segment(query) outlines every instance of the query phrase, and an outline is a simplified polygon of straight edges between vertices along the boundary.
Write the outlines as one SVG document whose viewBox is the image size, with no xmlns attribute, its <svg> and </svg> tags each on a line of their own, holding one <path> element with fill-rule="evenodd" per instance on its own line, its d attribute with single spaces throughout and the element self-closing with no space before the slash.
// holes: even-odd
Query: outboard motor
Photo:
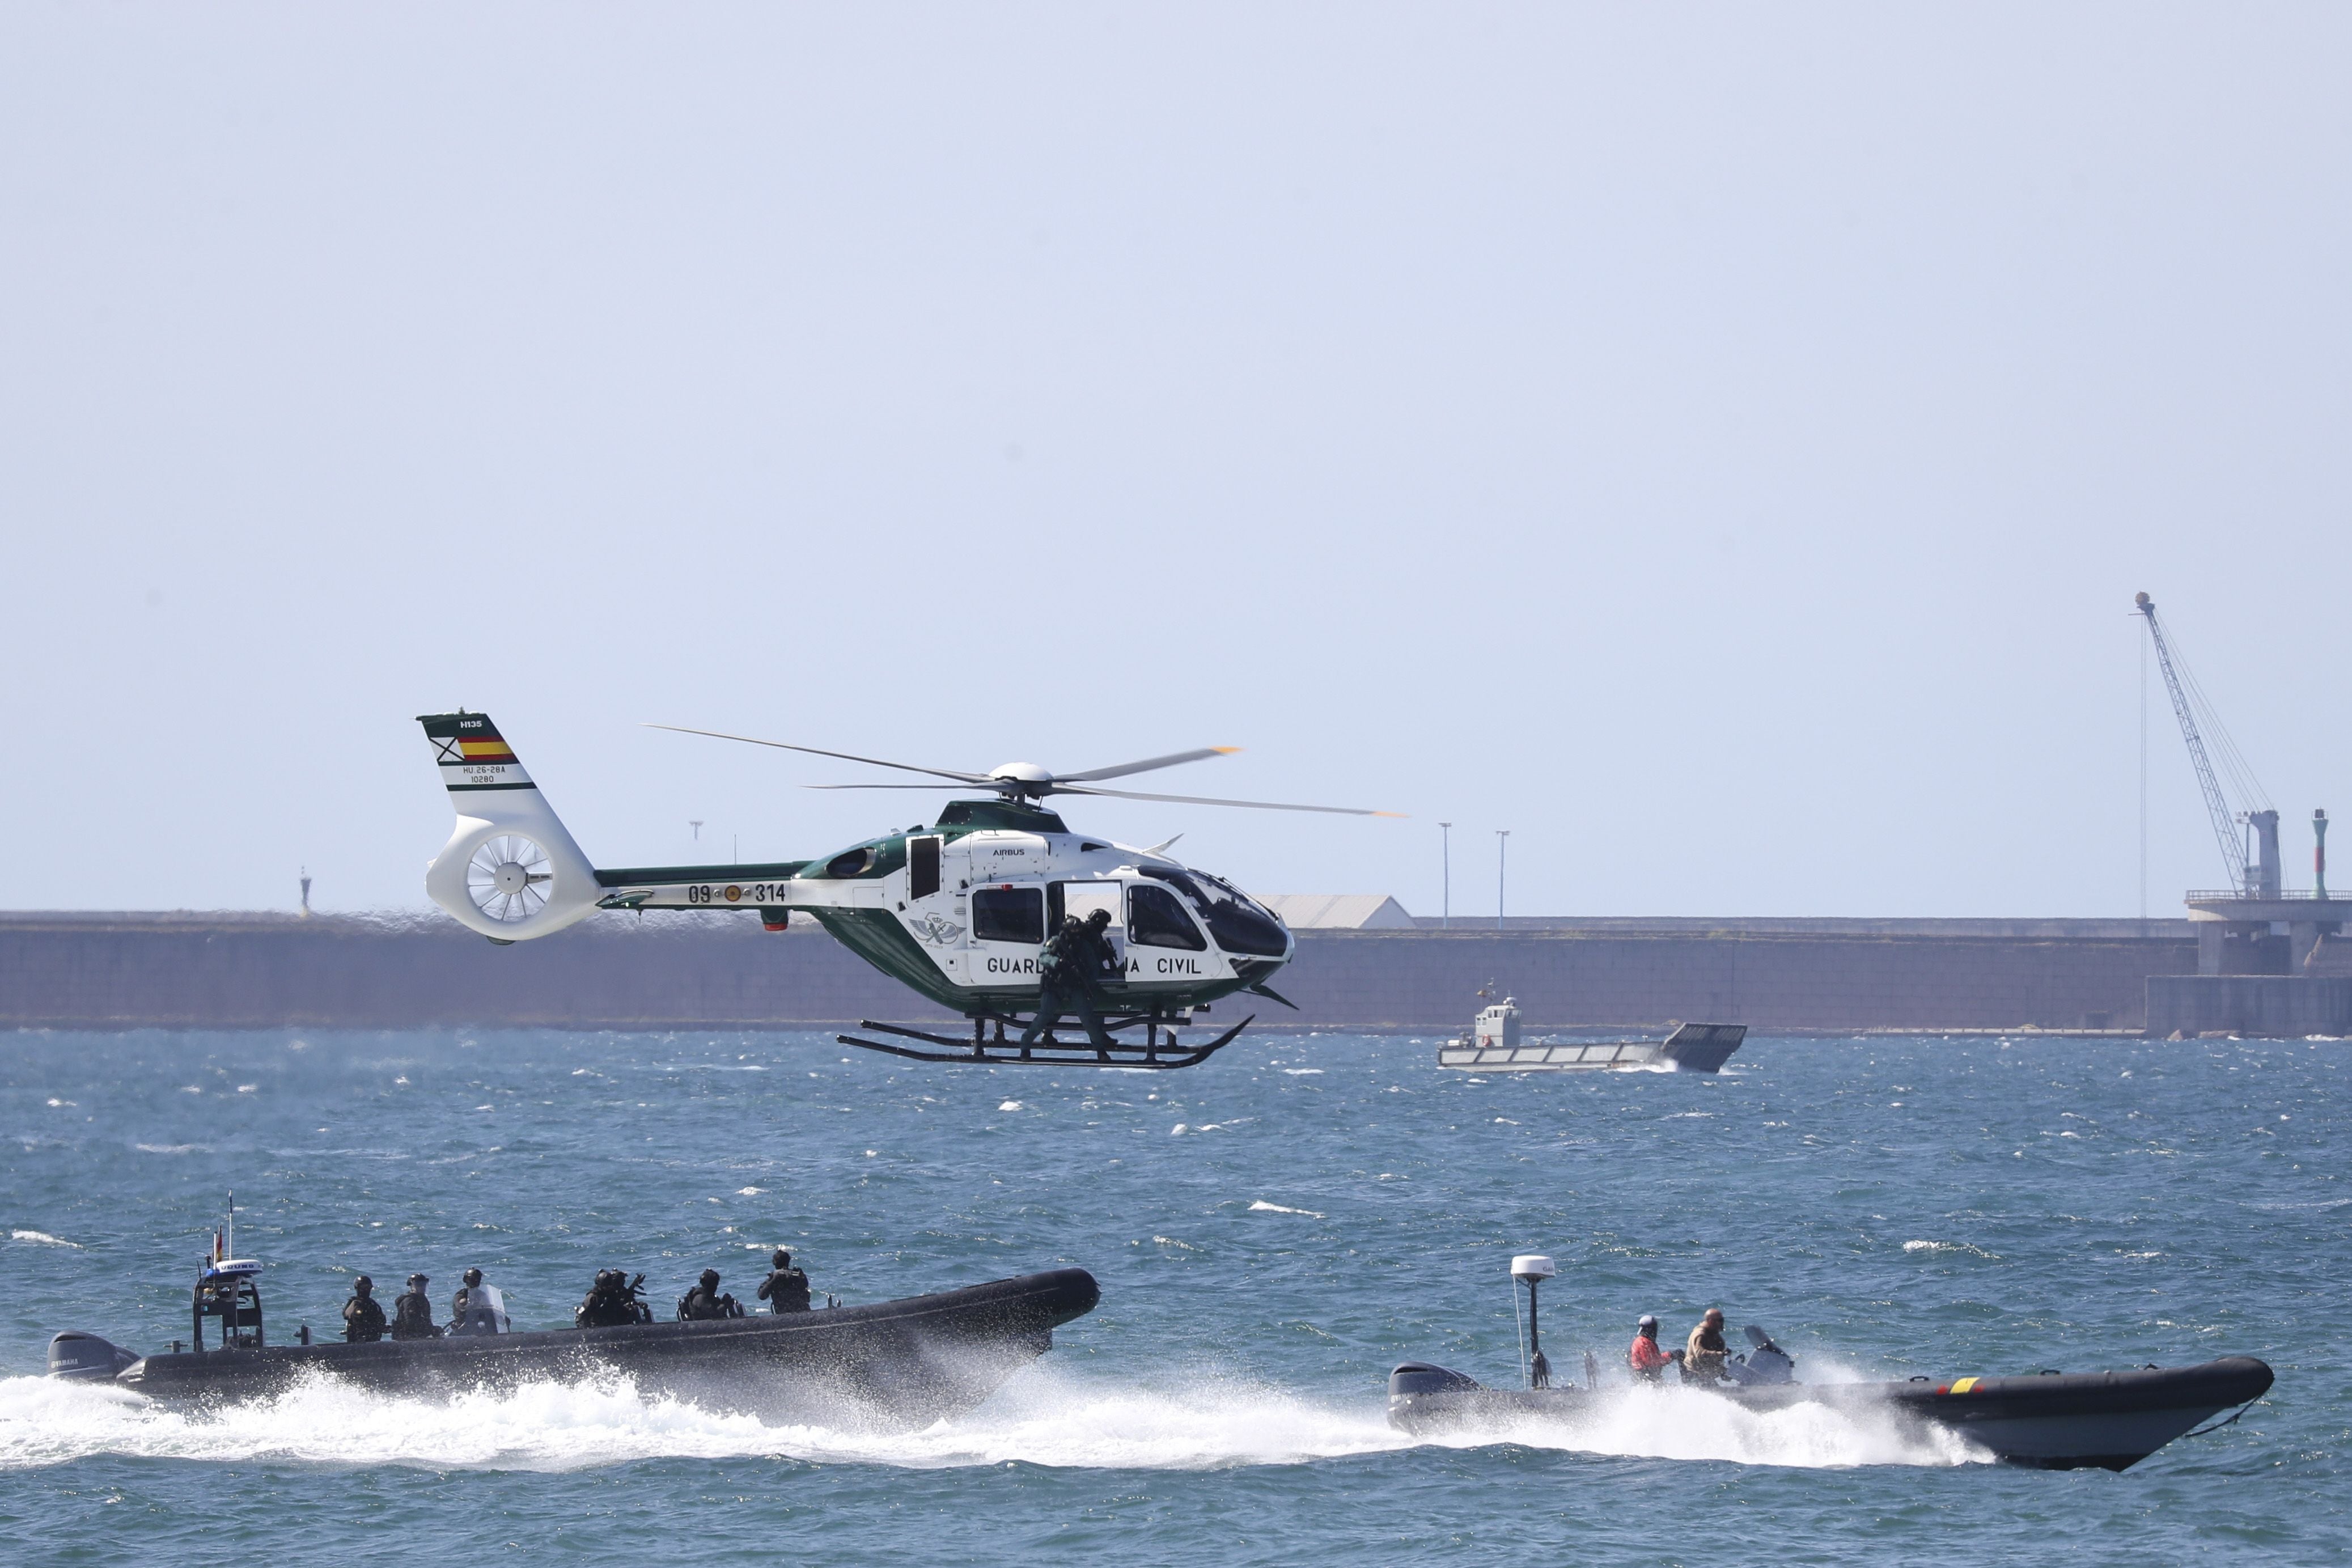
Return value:
<svg viewBox="0 0 2352 1568">
<path fill-rule="evenodd" d="M 1759 1326 L 1748 1324 L 1743 1331 L 1752 1348 L 1746 1356 L 1727 1363 L 1727 1374 L 1736 1383 L 1758 1384 L 1784 1384 L 1794 1383 L 1794 1361 L 1774 1342 L 1769 1334 Z"/>
<path fill-rule="evenodd" d="M 1405 1395 L 1463 1393 L 1479 1390 L 1482 1385 L 1467 1375 L 1427 1363 L 1407 1362 L 1396 1365 L 1390 1377 L 1389 1391 L 1391 1399 Z"/>
<path fill-rule="evenodd" d="M 112 1383 L 121 1373 L 142 1359 L 138 1355 L 93 1334 L 68 1331 L 54 1334 L 47 1350 L 47 1373 L 50 1377 L 67 1381 L 87 1383 Z"/>
</svg>

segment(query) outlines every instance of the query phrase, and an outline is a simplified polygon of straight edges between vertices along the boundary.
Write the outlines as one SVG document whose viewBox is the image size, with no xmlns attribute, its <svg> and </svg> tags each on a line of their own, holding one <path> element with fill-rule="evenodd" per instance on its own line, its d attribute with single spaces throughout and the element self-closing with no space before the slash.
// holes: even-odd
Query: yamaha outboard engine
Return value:
<svg viewBox="0 0 2352 1568">
<path fill-rule="evenodd" d="M 1742 1384 L 1780 1384 L 1794 1383 L 1794 1361 L 1774 1342 L 1769 1334 L 1759 1327 L 1749 1323 L 1743 1331 L 1752 1348 L 1748 1355 L 1727 1363 L 1727 1373 L 1732 1381 Z"/>
<path fill-rule="evenodd" d="M 1391 1399 L 1405 1395 L 1465 1393 L 1479 1390 L 1482 1385 L 1467 1375 L 1427 1363 L 1407 1362 L 1397 1364 L 1390 1376 L 1389 1392 Z"/>
<path fill-rule="evenodd" d="M 47 1375 L 62 1380 L 79 1382 L 112 1383 L 119 1373 L 142 1359 L 138 1355 L 93 1334 L 68 1331 L 54 1334 L 47 1350 Z"/>
</svg>

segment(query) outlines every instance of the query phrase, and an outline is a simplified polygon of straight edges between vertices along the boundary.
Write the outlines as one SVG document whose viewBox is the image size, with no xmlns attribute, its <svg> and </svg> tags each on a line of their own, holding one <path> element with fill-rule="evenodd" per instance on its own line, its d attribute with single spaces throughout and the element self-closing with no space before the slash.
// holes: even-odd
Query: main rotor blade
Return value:
<svg viewBox="0 0 2352 1568">
<path fill-rule="evenodd" d="M 1405 814 L 1383 811 L 1283 803 L 1267 803 L 1120 791 L 1082 786 L 1067 786 L 1055 783 L 1053 793 L 1109 797 L 1152 802 L 1282 810 L 1385 817 L 1402 817 Z"/>
<path fill-rule="evenodd" d="M 1192 750 L 1131 763 L 1077 773 L 1055 775 L 1055 781 L 1086 782 L 1110 779 L 1237 752 L 1241 747 L 1212 747 Z"/>
<path fill-rule="evenodd" d="M 890 768 L 924 773 L 961 783 L 985 784 L 991 782 L 987 775 L 929 768 L 730 733 L 650 722 L 646 726 L 678 732 L 718 738 Z"/>
</svg>

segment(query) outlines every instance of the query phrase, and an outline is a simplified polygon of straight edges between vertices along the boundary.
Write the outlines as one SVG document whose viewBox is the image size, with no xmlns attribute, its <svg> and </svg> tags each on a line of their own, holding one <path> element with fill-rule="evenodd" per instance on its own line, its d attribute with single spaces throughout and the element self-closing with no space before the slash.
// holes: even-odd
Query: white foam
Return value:
<svg viewBox="0 0 2352 1568">
<path fill-rule="evenodd" d="M 17 1228 L 11 1231 L 11 1239 L 17 1242 L 81 1249 L 80 1245 L 36 1229 Z"/>
<path fill-rule="evenodd" d="M 766 1423 L 665 1397 L 642 1397 L 625 1379 L 532 1384 L 503 1394 L 462 1395 L 446 1403 L 380 1397 L 321 1378 L 268 1401 L 194 1416 L 117 1390 L 30 1377 L 0 1379 L 0 1471 L 45 1467 L 99 1454 L 228 1463 L 394 1464 L 418 1468 L 568 1471 L 661 1458 L 709 1458 L 782 1456 L 810 1461 L 937 1468 L 1017 1463 L 1071 1468 L 1208 1469 L 1294 1463 L 1402 1449 L 1416 1443 L 1389 1426 L 1376 1395 L 1338 1406 L 1243 1378 L 1188 1374 L 1178 1391 L 1088 1382 L 1043 1365 L 1024 1372 L 974 1414 L 913 1433 L 884 1435 Z M 1811 1468 L 1884 1464 L 1948 1466 L 1987 1458 L 1956 1436 L 1812 1405 L 1759 1414 L 1701 1393 L 1624 1389 L 1603 1394 L 1577 1420 L 1519 1419 L 1444 1439 L 1443 1447 L 1466 1448 L 1506 1443 L 1573 1453 Z"/>
<path fill-rule="evenodd" d="M 1322 1219 L 1327 1217 L 1323 1213 L 1277 1205 L 1263 1200 L 1255 1200 L 1249 1206 L 1251 1212 L 1264 1212 L 1302 1215 Z"/>
<path fill-rule="evenodd" d="M 1600 1394 L 1587 1414 L 1572 1421 L 1527 1417 L 1445 1439 L 1446 1447 L 1467 1447 L 1504 1440 L 1529 1447 L 1603 1455 L 1800 1468 L 1841 1468 L 1867 1465 L 1949 1466 L 1990 1460 L 1990 1455 L 1946 1430 L 1901 1423 L 1892 1413 L 1841 1412 L 1814 1403 L 1759 1413 L 1705 1393 L 1628 1388 Z"/>
</svg>

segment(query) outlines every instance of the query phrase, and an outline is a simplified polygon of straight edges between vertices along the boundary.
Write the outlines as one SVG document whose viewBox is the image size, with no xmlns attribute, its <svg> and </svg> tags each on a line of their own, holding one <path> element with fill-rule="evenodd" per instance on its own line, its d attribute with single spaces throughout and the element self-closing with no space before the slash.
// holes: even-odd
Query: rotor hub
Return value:
<svg viewBox="0 0 2352 1568">
<path fill-rule="evenodd" d="M 990 782 L 1005 794 L 1023 795 L 1040 795 L 1050 792 L 1055 777 L 1051 771 L 1037 763 L 1017 762 L 1000 765 L 989 773 Z"/>
</svg>

